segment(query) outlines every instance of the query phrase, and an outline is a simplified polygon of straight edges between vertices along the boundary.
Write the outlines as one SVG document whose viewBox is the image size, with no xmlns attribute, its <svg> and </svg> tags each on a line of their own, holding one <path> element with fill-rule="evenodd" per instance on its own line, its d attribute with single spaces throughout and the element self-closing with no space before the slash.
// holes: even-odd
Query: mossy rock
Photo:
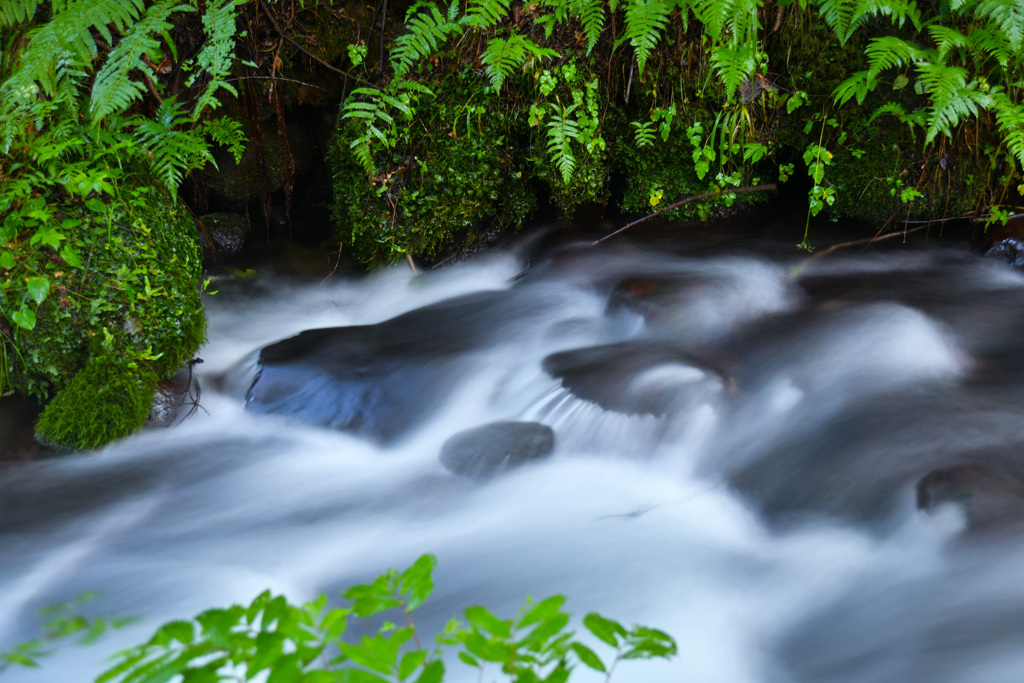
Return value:
<svg viewBox="0 0 1024 683">
<path fill-rule="evenodd" d="M 70 383 L 46 406 L 36 425 L 37 439 L 54 447 L 80 450 L 99 447 L 129 435 L 143 425 L 150 411 L 158 380 L 155 372 L 144 366 L 129 362 L 121 358 L 104 356 L 93 360 L 74 376 Z"/>
<path fill-rule="evenodd" d="M 438 96 L 421 103 L 417 116 L 428 125 L 411 126 L 408 146 L 399 154 L 378 157 L 378 172 L 372 179 L 355 161 L 349 143 L 355 133 L 351 120 L 342 122 L 333 141 L 331 155 L 334 190 L 334 215 L 342 229 L 342 242 L 350 245 L 356 259 L 371 264 L 392 261 L 405 253 L 431 260 L 469 249 L 492 230 L 517 229 L 535 208 L 535 200 L 524 163 L 511 153 L 519 146 L 506 141 L 515 134 L 504 114 L 496 110 L 482 92 L 483 81 L 478 74 L 452 74 L 433 87 Z"/>
<path fill-rule="evenodd" d="M 117 199 L 81 201 L 66 198 L 57 208 L 68 233 L 68 241 L 80 255 L 81 267 L 74 267 L 55 256 L 46 262 L 44 274 L 50 282 L 50 293 L 36 311 L 36 326 L 30 330 L 16 328 L 5 342 L 5 357 L 12 359 L 10 377 L 14 389 L 44 400 L 60 398 L 71 386 L 77 374 L 100 358 L 116 359 L 124 365 L 159 378 L 170 377 L 194 355 L 205 339 L 206 323 L 199 294 L 202 260 L 195 223 L 187 209 L 167 192 L 137 177 L 120 185 Z M 108 409 L 101 401 L 85 400 L 77 408 L 84 423 L 101 417 Z"/>
</svg>

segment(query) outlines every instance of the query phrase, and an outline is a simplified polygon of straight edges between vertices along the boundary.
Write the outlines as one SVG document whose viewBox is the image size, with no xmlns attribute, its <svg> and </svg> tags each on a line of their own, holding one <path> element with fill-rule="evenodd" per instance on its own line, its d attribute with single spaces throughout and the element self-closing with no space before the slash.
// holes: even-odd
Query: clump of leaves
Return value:
<svg viewBox="0 0 1024 683">
<path fill-rule="evenodd" d="M 116 664 L 97 679 L 97 683 L 139 683 L 170 680 L 179 674 L 184 681 L 230 681 L 382 683 L 439 683 L 446 675 L 446 652 L 454 651 L 462 663 L 481 670 L 494 669 L 513 683 L 565 682 L 579 664 L 610 676 L 620 660 L 666 658 L 676 655 L 675 641 L 664 632 L 641 626 L 627 627 L 592 612 L 582 619 L 591 643 L 595 641 L 614 650 L 603 657 L 569 628 L 571 617 L 562 610 L 566 598 L 556 595 L 534 603 L 530 598 L 516 616 L 504 619 L 477 605 L 463 612 L 464 620 L 452 619 L 430 644 L 417 630 L 411 615 L 433 592 L 434 555 L 424 555 L 405 571 L 390 570 L 368 584 L 352 587 L 342 594 L 351 604 L 329 609 L 326 595 L 300 606 L 265 591 L 250 604 L 209 610 L 190 620 L 165 623 L 147 643 L 120 653 Z M 345 638 L 350 620 L 395 615 L 400 624 L 385 620 L 375 633 L 355 640 Z"/>
<path fill-rule="evenodd" d="M 40 667 L 40 659 L 50 654 L 57 643 L 78 635 L 78 644 L 85 645 L 94 643 L 112 628 L 121 628 L 133 622 L 134 618 L 110 618 L 102 616 L 87 617 L 81 614 L 82 607 L 97 597 L 96 592 L 87 592 L 80 595 L 69 602 L 52 605 L 41 609 L 38 614 L 45 619 L 40 637 L 17 645 L 8 651 L 0 651 L 0 674 L 13 665 L 34 668 Z"/>
</svg>

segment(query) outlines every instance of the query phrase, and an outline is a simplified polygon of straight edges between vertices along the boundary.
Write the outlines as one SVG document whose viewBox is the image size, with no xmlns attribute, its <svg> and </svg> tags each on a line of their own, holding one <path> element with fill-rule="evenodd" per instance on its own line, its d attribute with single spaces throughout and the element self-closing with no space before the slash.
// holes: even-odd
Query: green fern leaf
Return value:
<svg viewBox="0 0 1024 683">
<path fill-rule="evenodd" d="M 1013 49 L 1019 53 L 1024 42 L 1024 3 L 1019 0 L 983 0 L 978 6 L 975 14 L 976 18 L 981 19 L 987 18 L 995 22 Z"/>
<path fill-rule="evenodd" d="M 980 109 L 989 109 L 992 105 L 992 99 L 990 95 L 982 91 L 976 82 L 968 82 L 968 74 L 964 68 L 927 63 L 922 63 L 917 66 L 919 74 L 919 81 L 932 101 L 927 117 L 926 144 L 930 144 L 939 133 L 951 137 L 954 127 L 964 119 L 976 117 Z"/>
<path fill-rule="evenodd" d="M 672 8 L 665 0 L 627 0 L 625 12 L 625 37 L 635 49 L 638 69 L 642 76 L 647 59 L 656 46 L 662 31 L 667 27 L 669 14 Z"/>
<path fill-rule="evenodd" d="M 488 28 L 499 23 L 509 15 L 510 0 L 469 0 L 466 13 L 462 20 L 466 25 L 477 28 Z"/>
<path fill-rule="evenodd" d="M 928 52 L 909 42 L 893 36 L 874 38 L 866 49 L 866 54 L 869 61 L 869 75 L 873 78 L 877 78 L 886 69 L 902 67 L 914 62 L 923 62 L 932 61 Z"/>
<path fill-rule="evenodd" d="M 757 69 L 756 58 L 756 45 L 748 43 L 743 43 L 733 47 L 719 46 L 713 50 L 710 61 L 720 78 L 728 96 L 731 97 L 739 88 L 753 77 Z"/>
<path fill-rule="evenodd" d="M 27 21 L 34 16 L 36 10 L 41 0 L 0 0 L 0 26 L 12 26 Z"/>
<path fill-rule="evenodd" d="M 181 11 L 192 11 L 187 5 L 179 4 L 177 0 L 165 0 L 150 7 L 142 18 L 132 26 L 115 47 L 96 75 L 91 93 L 90 112 L 93 120 L 99 120 L 111 113 L 124 111 L 146 91 L 141 82 L 131 79 L 130 75 L 133 70 L 150 68 L 141 60 L 143 55 L 156 56 L 160 51 L 160 43 L 156 37 L 173 27 L 167 20 L 170 14 Z"/>
<path fill-rule="evenodd" d="M 502 38 L 495 38 L 489 41 L 485 50 L 481 56 L 481 61 L 484 65 L 493 90 L 498 91 L 505 80 L 531 56 L 538 58 L 556 58 L 560 55 L 555 50 L 540 47 L 523 35 L 515 34 L 506 39 Z"/>
<path fill-rule="evenodd" d="M 595 46 L 605 25 L 606 17 L 604 0 L 575 0 L 572 4 L 572 9 L 580 21 L 587 39 L 587 55 L 591 53 Z"/>
<path fill-rule="evenodd" d="M 209 146 L 203 135 L 181 129 L 193 119 L 173 97 L 162 102 L 153 119 L 135 115 L 125 120 L 125 124 L 135 126 L 134 138 L 148 157 L 152 173 L 168 187 L 174 193 L 189 169 L 198 168 L 215 161 Z"/>
<path fill-rule="evenodd" d="M 204 110 L 217 108 L 220 104 L 216 97 L 217 93 L 222 89 L 237 97 L 237 91 L 227 80 L 233 68 L 236 31 L 236 0 L 210 0 L 202 17 L 203 26 L 207 41 L 196 57 L 190 68 L 195 70 L 187 82 L 190 86 L 201 76 L 205 74 L 209 79 L 200 95 L 196 99 L 193 109 L 193 119 L 197 119 Z"/>
<path fill-rule="evenodd" d="M 563 110 L 556 108 L 557 113 L 553 114 L 548 124 L 548 143 L 547 150 L 549 155 L 561 174 L 564 183 L 569 183 L 576 165 L 576 161 L 571 142 L 580 140 L 580 130 L 578 122 L 570 116 L 577 106 L 575 104 Z"/>
<path fill-rule="evenodd" d="M 390 56 L 395 75 L 400 78 L 410 71 L 415 62 L 431 54 L 447 41 L 448 37 L 459 30 L 459 24 L 449 17 L 444 16 L 433 3 L 422 3 L 411 8 L 406 21 L 406 28 L 410 30 L 395 40 Z"/>
</svg>

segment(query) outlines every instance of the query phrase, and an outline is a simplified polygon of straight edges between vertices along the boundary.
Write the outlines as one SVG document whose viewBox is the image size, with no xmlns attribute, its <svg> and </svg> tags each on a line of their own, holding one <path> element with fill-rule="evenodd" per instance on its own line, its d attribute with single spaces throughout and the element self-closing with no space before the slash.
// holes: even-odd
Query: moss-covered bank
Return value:
<svg viewBox="0 0 1024 683">
<path fill-rule="evenodd" d="M 9 386 L 49 402 L 37 427 L 39 439 L 66 448 L 92 448 L 129 434 L 144 423 L 158 378 L 169 377 L 194 355 L 204 340 L 206 327 L 199 295 L 202 262 L 194 221 L 183 205 L 165 191 L 138 179 L 120 184 L 116 196 L 105 201 L 51 200 L 51 206 L 73 233 L 72 242 L 80 258 L 74 266 L 54 255 L 44 263 L 50 286 L 49 295 L 35 311 L 36 325 L 30 330 L 9 324 L 3 347 Z M 15 249 L 32 249 L 29 239 L 11 246 Z"/>
</svg>

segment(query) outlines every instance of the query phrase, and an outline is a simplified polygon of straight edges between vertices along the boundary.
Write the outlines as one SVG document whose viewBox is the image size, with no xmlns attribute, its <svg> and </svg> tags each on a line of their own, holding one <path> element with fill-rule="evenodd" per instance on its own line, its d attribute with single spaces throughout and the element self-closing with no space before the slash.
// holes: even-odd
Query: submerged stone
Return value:
<svg viewBox="0 0 1024 683">
<path fill-rule="evenodd" d="M 549 355 L 543 362 L 544 370 L 578 398 L 594 403 L 607 410 L 627 414 L 646 414 L 661 416 L 677 411 L 693 399 L 720 394 L 724 385 L 718 373 L 705 368 L 677 348 L 659 342 L 643 341 L 630 341 L 570 350 Z"/>
<path fill-rule="evenodd" d="M 533 422 L 495 422 L 461 432 L 448 439 L 442 446 L 440 460 L 446 469 L 455 474 L 477 480 L 488 479 L 502 472 L 548 456 L 553 452 L 555 439 L 553 430 L 545 425 Z"/>
<path fill-rule="evenodd" d="M 420 423 L 440 405 L 467 365 L 463 355 L 498 335 L 510 317 L 506 291 L 469 294 L 411 311 L 378 324 L 307 330 L 294 337 L 266 346 L 260 353 L 256 377 L 246 395 L 246 406 L 249 411 L 289 416 L 308 423 L 354 433 L 381 443 L 390 443 Z"/>
</svg>

